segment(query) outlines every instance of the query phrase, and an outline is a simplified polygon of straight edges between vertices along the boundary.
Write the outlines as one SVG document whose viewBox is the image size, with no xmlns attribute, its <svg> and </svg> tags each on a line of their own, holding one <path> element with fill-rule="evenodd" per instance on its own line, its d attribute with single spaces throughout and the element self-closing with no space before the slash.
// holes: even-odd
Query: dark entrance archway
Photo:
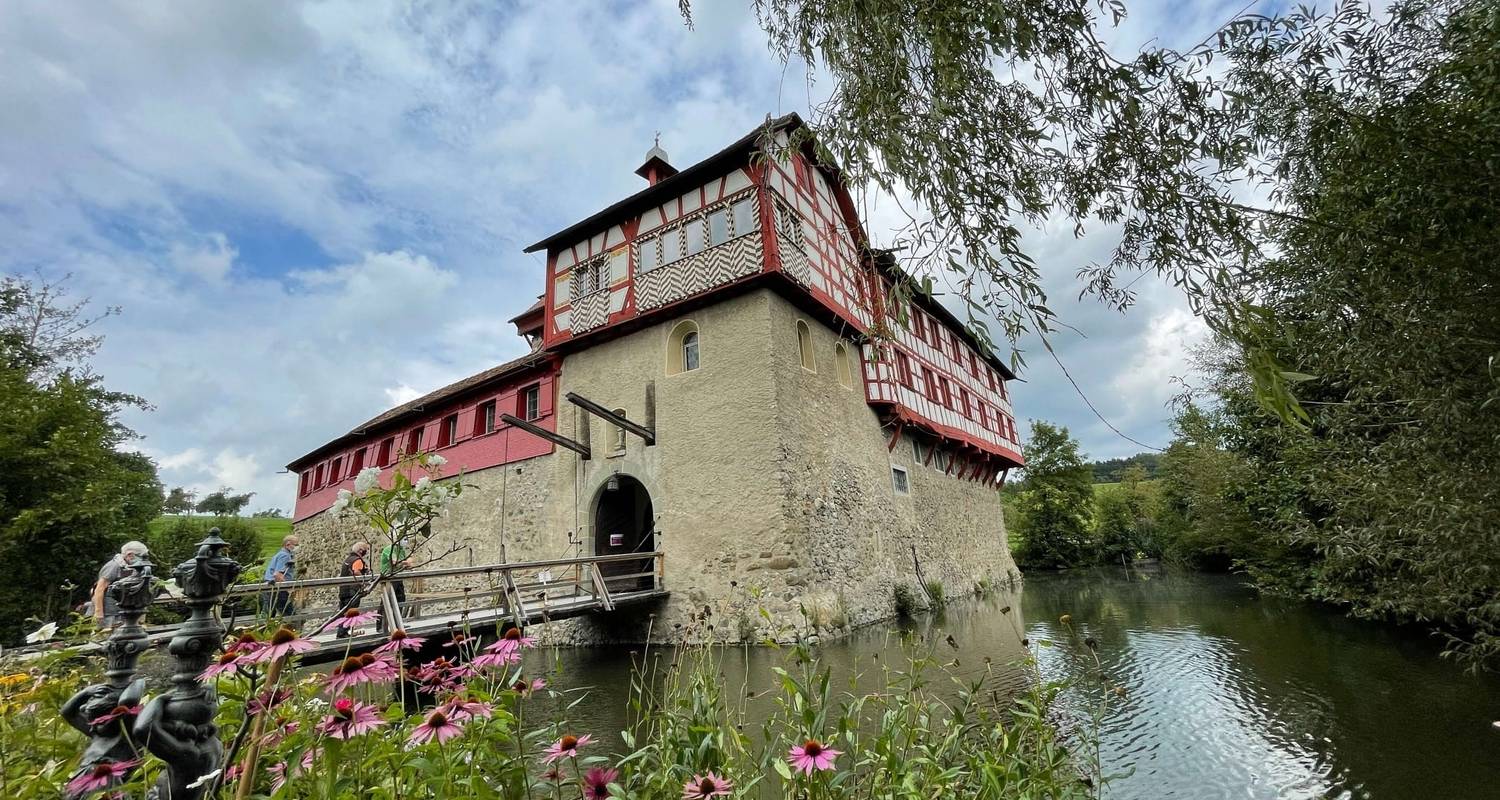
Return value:
<svg viewBox="0 0 1500 800">
<path fill-rule="evenodd" d="M 596 506 L 594 524 L 594 551 L 597 556 L 637 552 L 646 553 L 655 550 L 654 512 L 650 495 L 640 481 L 627 475 L 618 474 L 611 477 L 602 489 Z M 653 562 L 649 559 L 600 563 L 600 571 L 608 581 L 611 592 L 650 589 L 655 581 L 651 575 Z M 638 575 L 630 580 L 612 576 Z"/>
</svg>

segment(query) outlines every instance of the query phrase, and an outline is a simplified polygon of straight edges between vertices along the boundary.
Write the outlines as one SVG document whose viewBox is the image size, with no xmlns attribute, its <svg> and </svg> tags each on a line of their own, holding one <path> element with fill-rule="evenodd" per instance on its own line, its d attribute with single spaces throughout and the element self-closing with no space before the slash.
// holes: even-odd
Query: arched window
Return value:
<svg viewBox="0 0 1500 800">
<path fill-rule="evenodd" d="M 613 426 L 613 452 L 618 453 L 622 453 L 626 451 L 626 440 L 627 432 L 623 427 Z M 625 410 L 617 408 L 613 410 L 617 416 L 627 417 Z"/>
<path fill-rule="evenodd" d="M 853 389 L 852 368 L 848 349 L 843 342 L 837 342 L 834 351 L 835 363 L 839 382 L 846 388 Z"/>
<path fill-rule="evenodd" d="M 666 374 L 671 375 L 698 369 L 700 365 L 700 339 L 697 325 L 688 319 L 679 323 L 672 329 L 667 342 Z"/>
<path fill-rule="evenodd" d="M 805 370 L 816 372 L 810 328 L 805 321 L 797 320 L 797 334 L 801 365 Z"/>
</svg>

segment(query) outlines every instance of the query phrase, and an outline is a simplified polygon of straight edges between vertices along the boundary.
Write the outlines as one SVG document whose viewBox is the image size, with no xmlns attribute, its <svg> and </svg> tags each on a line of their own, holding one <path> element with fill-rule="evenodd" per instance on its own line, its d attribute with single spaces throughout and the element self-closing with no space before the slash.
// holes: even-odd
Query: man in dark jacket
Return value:
<svg viewBox="0 0 1500 800">
<path fill-rule="evenodd" d="M 354 577 L 364 578 L 369 576 L 371 572 L 368 556 L 371 548 L 368 542 L 359 541 L 351 546 L 348 554 L 341 567 L 340 576 L 345 578 Z M 355 585 L 344 585 L 339 588 L 340 607 L 346 610 L 358 610 L 360 587 Z M 344 638 L 350 635 L 348 628 L 340 627 L 336 634 L 336 638 Z"/>
</svg>

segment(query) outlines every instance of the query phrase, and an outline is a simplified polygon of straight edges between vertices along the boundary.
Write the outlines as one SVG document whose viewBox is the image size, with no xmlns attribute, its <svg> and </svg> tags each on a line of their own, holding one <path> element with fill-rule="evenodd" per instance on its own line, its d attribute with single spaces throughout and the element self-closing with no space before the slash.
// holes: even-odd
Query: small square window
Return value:
<svg viewBox="0 0 1500 800">
<path fill-rule="evenodd" d="M 753 194 L 735 203 L 733 207 L 733 235 L 737 237 L 754 232 L 759 228 L 755 216 L 756 201 Z"/>
<path fill-rule="evenodd" d="M 659 246 L 660 236 L 649 236 L 641 239 L 638 246 L 638 259 L 636 269 L 637 273 L 649 272 L 661 264 Z"/>
<path fill-rule="evenodd" d="M 710 246 L 718 245 L 729 240 L 729 212 L 727 208 L 720 208 L 708 216 Z"/>
<path fill-rule="evenodd" d="M 492 400 L 480 405 L 476 412 L 474 435 L 478 436 L 492 432 L 495 428 L 496 416 L 496 402 Z"/>
<path fill-rule="evenodd" d="M 520 406 L 523 420 L 530 421 L 538 419 L 540 415 L 540 385 L 532 385 L 522 391 Z"/>
<path fill-rule="evenodd" d="M 891 466 L 893 485 L 896 494 L 904 496 L 910 494 L 910 489 L 907 471 L 903 468 L 898 466 Z"/>
<path fill-rule="evenodd" d="M 440 426 L 439 433 L 438 448 L 450 446 L 456 442 L 458 431 L 458 414 L 452 414 L 443 418 Z"/>
</svg>

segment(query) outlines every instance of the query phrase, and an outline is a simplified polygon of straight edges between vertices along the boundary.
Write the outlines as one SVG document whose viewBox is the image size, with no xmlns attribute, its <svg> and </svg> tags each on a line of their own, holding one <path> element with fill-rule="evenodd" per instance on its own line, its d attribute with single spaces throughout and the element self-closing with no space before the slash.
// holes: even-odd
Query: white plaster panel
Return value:
<svg viewBox="0 0 1500 800">
<path fill-rule="evenodd" d="M 603 252 L 605 233 L 602 232 L 593 236 L 589 241 L 589 255 L 595 255 Z"/>
<path fill-rule="evenodd" d="M 702 206 L 699 189 L 695 189 L 682 196 L 682 207 L 684 215 L 689 214 Z"/>
<path fill-rule="evenodd" d="M 752 183 L 747 173 L 742 169 L 730 173 L 725 179 L 725 187 L 724 191 L 726 196 L 743 189 L 749 187 Z"/>
<path fill-rule="evenodd" d="M 555 327 L 558 331 L 566 331 L 570 329 L 570 318 L 571 314 L 569 310 L 558 311 L 553 315 Z"/>
<path fill-rule="evenodd" d="M 624 234 L 621 226 L 617 225 L 610 227 L 606 232 L 604 244 L 605 248 L 612 248 L 624 242 Z"/>
<path fill-rule="evenodd" d="M 612 284 L 627 279 L 629 272 L 629 247 L 622 247 L 610 252 L 610 283 Z"/>
<path fill-rule="evenodd" d="M 625 288 L 619 288 L 612 291 L 610 295 L 609 310 L 611 314 L 620 312 L 625 307 L 626 296 L 627 292 Z"/>
<path fill-rule="evenodd" d="M 558 255 L 556 265 L 556 271 L 561 271 L 571 267 L 576 261 L 575 255 L 571 247 L 562 249 Z"/>
<path fill-rule="evenodd" d="M 637 237 L 653 231 L 658 228 L 663 224 L 662 220 L 663 208 L 659 207 L 647 211 L 642 215 L 637 232 Z"/>
</svg>

